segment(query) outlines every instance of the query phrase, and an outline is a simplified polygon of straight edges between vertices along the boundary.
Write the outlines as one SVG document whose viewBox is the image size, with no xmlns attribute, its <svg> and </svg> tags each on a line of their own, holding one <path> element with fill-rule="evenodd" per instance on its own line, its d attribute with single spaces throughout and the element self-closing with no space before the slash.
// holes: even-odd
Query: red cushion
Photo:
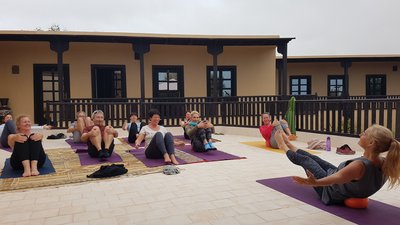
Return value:
<svg viewBox="0 0 400 225">
<path fill-rule="evenodd" d="M 344 203 L 347 207 L 353 208 L 357 208 L 361 209 L 369 207 L 368 206 L 368 198 L 349 198 L 345 200 Z"/>
</svg>

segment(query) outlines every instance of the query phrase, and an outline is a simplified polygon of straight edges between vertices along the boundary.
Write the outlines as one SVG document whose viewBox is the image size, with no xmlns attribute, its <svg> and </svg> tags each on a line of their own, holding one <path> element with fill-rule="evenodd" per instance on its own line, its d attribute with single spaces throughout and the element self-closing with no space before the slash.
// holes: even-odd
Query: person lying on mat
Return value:
<svg viewBox="0 0 400 225">
<path fill-rule="evenodd" d="M 273 123 L 271 123 L 271 115 L 267 112 L 262 114 L 262 121 L 263 125 L 259 127 L 259 130 L 265 141 L 267 147 L 278 148 L 278 146 L 274 136 L 275 136 L 276 131 L 281 130 L 283 130 L 288 136 L 290 141 L 291 140 L 295 140 L 296 136 L 291 134 L 287 121 L 282 119 L 280 120 L 275 119 Z"/>
<path fill-rule="evenodd" d="M 122 128 L 123 130 L 127 130 L 129 133 L 128 138 L 128 142 L 131 143 L 135 143 L 136 140 L 139 135 L 140 130 L 147 124 L 138 120 L 138 115 L 136 112 L 132 112 L 130 116 L 130 120 L 129 123 L 125 122 Z"/>
<path fill-rule="evenodd" d="M 76 119 L 67 130 L 68 133 L 72 133 L 73 135 L 73 140 L 76 144 L 77 143 L 81 142 L 81 138 L 84 128 L 93 125 L 91 118 L 86 115 L 86 112 L 82 111 L 78 111 L 76 114 Z"/>
<path fill-rule="evenodd" d="M 137 150 L 141 142 L 145 139 L 145 152 L 146 158 L 155 159 L 163 158 L 166 164 L 172 163 L 176 165 L 179 164 L 175 156 L 175 150 L 173 137 L 171 133 L 167 131 L 165 127 L 159 125 L 160 117 L 160 112 L 155 109 L 151 109 L 148 113 L 149 122 L 148 125 L 144 126 L 139 133 L 139 135 L 135 142 L 135 146 Z"/>
<path fill-rule="evenodd" d="M 114 147 L 114 137 L 118 137 L 118 132 L 111 126 L 105 126 L 104 115 L 103 111 L 97 110 L 92 113 L 92 118 L 94 125 L 84 128 L 83 133 L 81 138 L 82 142 L 87 142 L 88 148 L 88 154 L 93 158 L 100 158 L 102 159 L 110 157 L 113 151 Z"/>
<path fill-rule="evenodd" d="M 186 132 L 186 127 L 189 123 L 191 120 L 191 112 L 187 111 L 185 115 L 185 117 L 181 122 L 180 124 L 184 131 L 184 138 L 189 140 L 190 138 Z"/>
<path fill-rule="evenodd" d="M 39 133 L 33 133 L 31 129 L 31 121 L 28 115 L 22 115 L 17 117 L 16 122 L 16 133 L 8 135 L 8 145 L 13 149 L 12 154 L 10 160 L 11 167 L 16 170 L 23 170 L 23 177 L 35 176 L 39 175 L 38 168 L 41 168 L 44 164 L 47 158 L 43 148 L 42 143 L 43 135 Z"/>
<path fill-rule="evenodd" d="M 291 144 L 286 135 L 283 131 L 277 131 L 275 137 L 280 149 L 284 150 L 288 158 L 291 162 L 304 168 L 308 177 L 304 178 L 297 176 L 293 177 L 294 181 L 300 184 L 313 186 L 324 204 L 342 204 L 347 198 L 367 198 L 376 192 L 383 186 L 387 179 L 389 180 L 389 187 L 393 187 L 400 184 L 400 143 L 394 139 L 391 131 L 383 126 L 377 125 L 373 125 L 360 134 L 360 138 L 358 143 L 364 150 L 363 156 L 343 162 L 337 167 L 318 157 L 298 148 Z M 386 152 L 386 157 L 381 157 L 380 154 Z"/>
<path fill-rule="evenodd" d="M 190 138 L 193 150 L 197 152 L 206 152 L 210 150 L 216 150 L 216 148 L 212 142 L 211 141 L 211 137 L 213 125 L 209 121 L 205 120 L 200 121 L 200 116 L 199 112 L 195 111 L 191 111 L 191 121 L 187 124 L 185 128 L 186 132 Z"/>
<path fill-rule="evenodd" d="M 11 134 L 16 134 L 17 132 L 17 128 L 15 123 L 13 120 L 11 111 L 9 111 L 5 113 L 3 118 L 2 120 L 3 124 L 0 125 L 0 144 L 4 147 L 10 147 L 8 143 L 8 136 Z M 45 125 L 41 126 L 31 126 L 31 129 L 35 132 L 39 132 L 45 129 L 47 130 L 52 128 L 52 127 L 48 125 Z"/>
</svg>

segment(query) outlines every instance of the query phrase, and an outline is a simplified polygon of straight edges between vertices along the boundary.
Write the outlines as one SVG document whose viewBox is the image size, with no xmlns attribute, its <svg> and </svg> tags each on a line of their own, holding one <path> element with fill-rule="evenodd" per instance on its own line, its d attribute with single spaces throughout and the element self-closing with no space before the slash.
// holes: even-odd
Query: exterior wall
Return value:
<svg viewBox="0 0 400 225">
<path fill-rule="evenodd" d="M 34 114 L 34 105 L 33 64 L 43 64 L 56 63 L 57 58 L 56 53 L 50 50 L 50 44 L 47 42 L 0 42 L 0 96 L 3 98 L 9 98 L 9 107 L 11 107 L 15 116 L 22 113 L 30 115 L 33 120 Z M 12 74 L 11 69 L 12 65 L 18 65 L 20 69 L 19 74 Z"/>
<path fill-rule="evenodd" d="M 349 69 L 349 96 L 355 96 L 366 95 L 366 75 L 377 75 L 381 74 L 386 75 L 387 91 L 387 95 L 400 95 L 400 90 L 397 86 L 400 82 L 400 70 L 396 71 L 392 71 L 393 66 L 400 66 L 399 62 L 354 62 Z M 311 94 L 317 93 L 318 96 L 327 96 L 327 84 L 328 75 L 343 75 L 344 71 L 339 62 L 329 62 L 317 63 L 313 63 L 288 63 L 288 94 L 290 94 L 290 76 L 297 75 L 311 75 Z"/>
<path fill-rule="evenodd" d="M 57 64 L 57 54 L 50 50 L 50 42 L 0 42 L 0 98 L 9 98 L 9 104 L 15 115 L 26 113 L 34 117 L 34 95 L 33 64 Z M 140 70 L 139 61 L 135 60 L 131 44 L 111 43 L 77 43 L 71 42 L 67 51 L 63 55 L 63 63 L 69 65 L 70 85 L 70 92 L 71 98 L 92 98 L 91 75 L 91 65 L 95 64 L 112 65 L 125 65 L 126 69 L 127 98 L 140 98 Z M 207 54 L 207 46 L 185 46 L 151 45 L 149 53 L 144 55 L 145 73 L 145 97 L 153 97 L 152 82 L 152 65 L 184 65 L 184 81 L 185 97 L 191 97 L 206 96 L 207 92 L 206 81 L 206 68 L 213 65 L 213 55 Z M 275 79 L 275 47 L 224 47 L 224 52 L 218 56 L 218 66 L 237 66 L 237 96 L 256 95 L 272 95 L 276 94 Z M 17 75 L 11 75 L 11 65 L 19 65 L 21 72 Z"/>
</svg>

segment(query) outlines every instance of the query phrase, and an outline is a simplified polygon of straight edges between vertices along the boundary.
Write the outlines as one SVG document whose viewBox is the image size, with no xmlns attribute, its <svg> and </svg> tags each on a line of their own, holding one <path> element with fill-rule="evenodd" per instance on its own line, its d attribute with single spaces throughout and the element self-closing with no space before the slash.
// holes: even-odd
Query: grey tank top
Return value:
<svg viewBox="0 0 400 225">
<path fill-rule="evenodd" d="M 328 205 L 331 204 L 341 204 L 345 199 L 350 198 L 364 198 L 368 197 L 372 195 L 376 192 L 383 186 L 386 181 L 386 178 L 383 173 L 382 170 L 374 166 L 371 161 L 363 157 L 352 159 L 341 163 L 336 170 L 328 170 L 328 176 L 335 173 L 343 168 L 352 162 L 356 160 L 361 160 L 365 167 L 365 171 L 363 176 L 361 179 L 352 181 L 344 184 L 336 184 L 329 186 L 323 187 L 322 198 L 321 196 L 323 202 Z"/>
</svg>

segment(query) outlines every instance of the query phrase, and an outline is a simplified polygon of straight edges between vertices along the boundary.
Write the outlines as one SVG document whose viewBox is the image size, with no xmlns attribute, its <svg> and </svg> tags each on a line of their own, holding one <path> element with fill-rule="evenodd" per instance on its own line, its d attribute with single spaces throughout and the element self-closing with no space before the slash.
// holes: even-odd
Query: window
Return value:
<svg viewBox="0 0 400 225">
<path fill-rule="evenodd" d="M 331 75 L 329 76 L 328 77 L 328 91 L 327 96 L 338 97 L 343 96 L 344 92 L 344 79 L 343 75 Z"/>
<path fill-rule="evenodd" d="M 217 83 L 216 87 L 217 89 L 218 97 L 225 97 L 236 96 L 236 66 L 219 66 L 217 72 Z M 215 86 L 213 80 L 214 82 L 214 75 L 213 66 L 207 66 L 207 96 L 213 96 L 213 94 Z"/>
<path fill-rule="evenodd" d="M 153 66 L 153 97 L 184 97 L 183 76 L 183 66 Z"/>
<path fill-rule="evenodd" d="M 309 75 L 305 76 L 291 76 L 290 79 L 290 94 L 293 95 L 310 95 L 311 93 L 311 76 L 307 76 Z"/>
<path fill-rule="evenodd" d="M 366 75 L 366 96 L 385 96 L 386 94 L 386 75 Z"/>
</svg>

